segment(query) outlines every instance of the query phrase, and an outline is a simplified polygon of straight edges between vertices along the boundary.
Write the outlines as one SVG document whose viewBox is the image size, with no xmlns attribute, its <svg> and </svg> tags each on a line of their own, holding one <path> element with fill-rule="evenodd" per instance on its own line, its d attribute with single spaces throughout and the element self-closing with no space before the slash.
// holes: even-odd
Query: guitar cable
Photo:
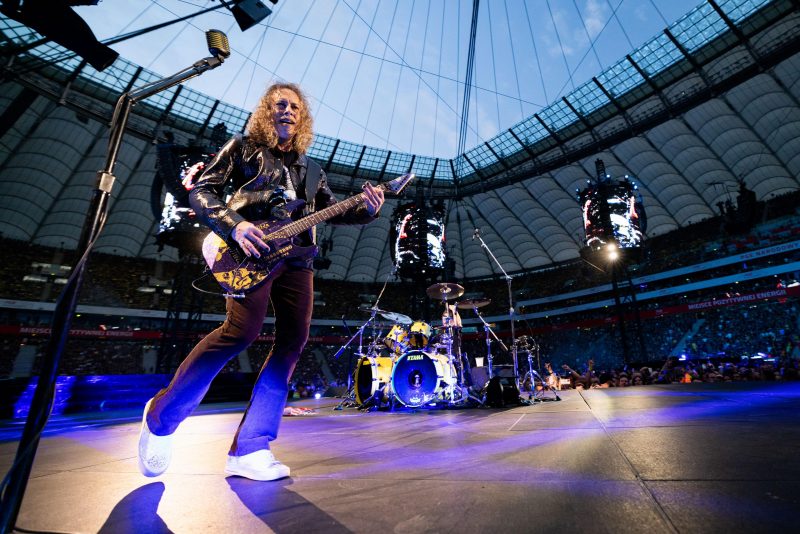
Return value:
<svg viewBox="0 0 800 534">
<path fill-rule="evenodd" d="M 203 274 L 199 277 L 195 279 L 191 282 L 191 286 L 196 290 L 202 293 L 217 296 L 221 296 L 225 298 L 244 298 L 246 293 L 224 293 L 215 291 L 211 291 L 201 288 L 197 284 L 211 275 L 211 270 L 207 265 Z M 241 260 L 243 261 L 239 263 L 238 267 L 242 266 L 246 260 Z"/>
</svg>

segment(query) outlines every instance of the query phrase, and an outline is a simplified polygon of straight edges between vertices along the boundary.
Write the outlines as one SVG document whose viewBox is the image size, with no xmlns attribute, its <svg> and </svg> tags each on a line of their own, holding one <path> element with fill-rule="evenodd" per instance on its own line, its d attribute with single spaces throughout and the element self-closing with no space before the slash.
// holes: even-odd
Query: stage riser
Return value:
<svg viewBox="0 0 800 534">
<path fill-rule="evenodd" d="M 53 415 L 73 413 L 119 410 L 139 408 L 159 390 L 166 386 L 172 375 L 148 374 L 144 375 L 59 376 L 56 383 L 56 394 Z M 3 380 L 0 389 L 4 392 L 0 396 L 0 419 L 22 419 L 27 417 L 29 409 L 39 377 Z M 256 373 L 226 373 L 218 376 L 207 393 L 203 402 L 233 402 L 248 400 L 256 377 Z"/>
</svg>

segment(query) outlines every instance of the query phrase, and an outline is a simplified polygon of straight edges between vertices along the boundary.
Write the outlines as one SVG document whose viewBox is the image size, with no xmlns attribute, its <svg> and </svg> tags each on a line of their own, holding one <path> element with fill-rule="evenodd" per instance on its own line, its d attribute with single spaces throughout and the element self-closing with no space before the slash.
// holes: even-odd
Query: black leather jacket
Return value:
<svg viewBox="0 0 800 534">
<path fill-rule="evenodd" d="M 279 176 L 282 163 L 265 146 L 257 144 L 238 134 L 226 143 L 205 170 L 189 194 L 190 205 L 203 222 L 223 239 L 228 239 L 235 226 L 245 220 L 263 219 L 257 206 L 251 201 L 243 197 L 242 192 L 264 191 L 262 198 L 268 198 L 279 184 Z M 332 205 L 337 201 L 327 184 L 326 174 L 322 171 L 314 198 L 308 202 L 306 213 Z M 306 177 L 308 166 L 308 156 L 299 155 L 289 169 L 298 197 L 306 200 Z M 378 218 L 369 215 L 365 205 L 362 203 L 327 222 L 335 224 L 366 224 Z M 236 192 L 227 205 L 224 199 L 225 191 L 229 188 Z M 303 238 L 304 244 L 310 244 L 314 241 L 313 231 Z"/>
</svg>

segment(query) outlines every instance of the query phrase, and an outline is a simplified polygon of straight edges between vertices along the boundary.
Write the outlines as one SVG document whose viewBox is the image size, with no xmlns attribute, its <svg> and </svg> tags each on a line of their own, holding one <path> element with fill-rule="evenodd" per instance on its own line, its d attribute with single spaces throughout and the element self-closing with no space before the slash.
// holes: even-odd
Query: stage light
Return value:
<svg viewBox="0 0 800 534">
<path fill-rule="evenodd" d="M 0 10 L 5 15 L 37 31 L 45 37 L 74 52 L 85 59 L 96 70 L 101 71 L 111 65 L 118 57 L 118 53 L 98 41 L 89 26 L 77 13 L 73 11 L 71 5 L 96 5 L 97 1 L 93 0 L 66 2 L 54 2 L 46 0 L 27 0 L 23 3 L 11 0 L 1 0 Z"/>
<path fill-rule="evenodd" d="M 315 393 L 314 398 L 318 400 L 320 399 L 322 395 L 319 393 Z"/>
<path fill-rule="evenodd" d="M 241 30 L 245 31 L 258 23 L 265 18 L 270 15 L 272 11 L 265 4 L 259 0 L 235 0 L 233 7 L 225 5 L 232 13 Z M 270 0 L 273 4 L 277 4 L 277 0 Z"/>
<path fill-rule="evenodd" d="M 608 256 L 608 259 L 612 261 L 616 261 L 619 257 L 619 251 L 615 244 L 611 243 L 609 244 L 608 244 L 606 248 Z"/>
</svg>

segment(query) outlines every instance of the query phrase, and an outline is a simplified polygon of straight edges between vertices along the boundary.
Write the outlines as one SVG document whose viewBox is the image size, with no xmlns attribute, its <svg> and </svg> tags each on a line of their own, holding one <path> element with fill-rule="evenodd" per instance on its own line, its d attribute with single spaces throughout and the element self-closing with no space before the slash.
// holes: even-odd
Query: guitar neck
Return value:
<svg viewBox="0 0 800 534">
<path fill-rule="evenodd" d="M 347 198 L 319 211 L 302 218 L 285 226 L 278 231 L 279 236 L 287 238 L 292 237 L 310 229 L 318 224 L 326 221 L 334 217 L 342 214 L 361 203 L 364 198 L 364 192 L 360 194 Z M 377 188 L 384 189 L 383 185 L 377 186 Z"/>
</svg>

